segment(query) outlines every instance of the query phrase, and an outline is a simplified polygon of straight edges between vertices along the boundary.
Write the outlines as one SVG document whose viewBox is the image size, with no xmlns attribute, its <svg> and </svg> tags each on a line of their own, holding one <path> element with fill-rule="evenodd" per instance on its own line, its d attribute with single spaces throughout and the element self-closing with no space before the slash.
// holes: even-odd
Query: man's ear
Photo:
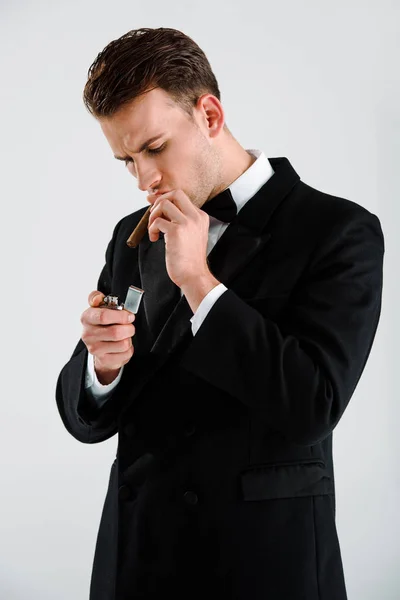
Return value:
<svg viewBox="0 0 400 600">
<path fill-rule="evenodd" d="M 200 111 L 201 119 L 203 120 L 203 124 L 207 132 L 208 137 L 213 138 L 219 135 L 224 126 L 225 118 L 224 110 L 220 101 L 213 94 L 204 94 L 199 99 L 196 106 L 197 110 Z"/>
</svg>

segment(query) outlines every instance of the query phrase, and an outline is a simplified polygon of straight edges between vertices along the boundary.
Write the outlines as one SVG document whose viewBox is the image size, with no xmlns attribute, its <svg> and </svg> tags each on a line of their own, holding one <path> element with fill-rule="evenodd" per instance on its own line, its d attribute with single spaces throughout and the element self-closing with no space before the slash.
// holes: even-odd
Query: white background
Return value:
<svg viewBox="0 0 400 600">
<path fill-rule="evenodd" d="M 303 181 L 320 190 L 356 201 L 379 216 L 385 236 L 384 294 L 380 324 L 366 369 L 334 436 L 338 528 L 349 600 L 394 600 L 400 598 L 400 502 L 398 373 L 399 367 L 399 161 L 400 157 L 399 4 L 393 0 L 279 1 L 149 2 L 88 0 L 61 2 L 0 0 L 1 232 L 2 337 L 0 447 L 1 475 L 0 546 L 0 598 L 6 600 L 87 600 L 94 546 L 110 468 L 116 450 L 117 438 L 92 446 L 79 443 L 65 431 L 55 405 L 55 382 L 81 335 L 80 315 L 87 307 L 87 295 L 95 288 L 113 227 L 121 217 L 148 203 L 121 162 L 115 161 L 97 122 L 87 113 L 81 98 L 89 66 L 108 41 L 139 27 L 174 27 L 191 36 L 205 50 L 219 83 L 228 126 L 244 148 L 262 148 L 268 157 L 286 156 Z"/>
</svg>

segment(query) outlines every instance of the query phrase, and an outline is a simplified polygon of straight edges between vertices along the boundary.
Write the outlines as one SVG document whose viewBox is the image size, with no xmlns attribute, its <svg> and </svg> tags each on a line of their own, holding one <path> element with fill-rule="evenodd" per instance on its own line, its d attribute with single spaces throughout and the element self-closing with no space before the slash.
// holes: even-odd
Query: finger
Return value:
<svg viewBox="0 0 400 600">
<path fill-rule="evenodd" d="M 191 199 L 187 195 L 184 191 L 180 189 L 171 190 L 170 191 L 158 196 L 153 204 L 153 208 L 154 207 L 159 204 L 162 200 L 166 198 L 173 202 L 183 214 L 189 216 L 194 213 L 195 206 Z"/>
<path fill-rule="evenodd" d="M 150 187 L 147 191 L 148 195 L 147 194 L 147 199 L 150 203 L 154 203 L 154 202 L 158 196 L 163 195 L 159 192 L 153 191 Z"/>
<path fill-rule="evenodd" d="M 135 320 L 135 314 L 125 309 L 121 310 L 112 309 L 105 307 L 103 308 L 99 307 L 95 307 L 87 310 L 87 323 L 91 325 L 96 325 L 125 324 L 130 323 Z"/>
<path fill-rule="evenodd" d="M 109 342 L 122 340 L 133 337 L 135 334 L 135 326 L 130 323 L 128 324 L 112 324 L 102 327 L 95 325 L 87 324 L 85 327 L 85 336 L 87 340 L 93 340 Z"/>
<path fill-rule="evenodd" d="M 132 354 L 133 344 L 131 338 L 124 340 L 116 342 L 98 342 L 91 345 L 89 352 L 97 357 L 103 361 L 107 360 L 108 366 L 111 367 L 112 357 L 111 355 L 117 360 L 119 354 L 123 354 L 127 352 Z"/>
<path fill-rule="evenodd" d="M 90 306 L 97 306 L 103 301 L 104 297 L 105 297 L 103 293 L 97 290 L 95 290 L 90 293 L 88 298 L 88 302 Z"/>
<path fill-rule="evenodd" d="M 150 212 L 151 210 L 148 225 L 149 228 L 154 220 L 158 217 L 162 216 L 168 218 L 171 222 L 180 223 L 184 223 L 185 217 L 179 208 L 173 203 L 173 199 L 165 198 L 163 200 L 159 201 L 151 207 Z"/>
<path fill-rule="evenodd" d="M 150 241 L 154 241 L 158 240 L 160 232 L 167 234 L 172 231 L 175 226 L 176 228 L 176 223 L 168 221 L 160 217 L 157 217 L 148 229 L 148 233 Z"/>
<path fill-rule="evenodd" d="M 97 343 L 93 344 L 93 348 L 96 354 L 100 357 L 110 353 L 114 353 L 125 352 L 133 346 L 133 342 L 131 338 L 126 338 L 126 339 L 115 341 L 98 341 Z"/>
</svg>

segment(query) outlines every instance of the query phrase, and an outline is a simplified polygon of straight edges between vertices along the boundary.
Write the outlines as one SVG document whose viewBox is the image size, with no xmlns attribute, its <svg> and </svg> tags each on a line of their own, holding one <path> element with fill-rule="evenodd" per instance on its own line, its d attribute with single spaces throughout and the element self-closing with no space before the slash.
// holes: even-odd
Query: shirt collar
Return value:
<svg viewBox="0 0 400 600">
<path fill-rule="evenodd" d="M 270 178 L 275 173 L 266 155 L 260 149 L 246 149 L 247 152 L 256 157 L 256 159 L 249 168 L 228 187 L 237 206 L 238 213 L 248 200 L 252 198 L 257 192 Z"/>
</svg>

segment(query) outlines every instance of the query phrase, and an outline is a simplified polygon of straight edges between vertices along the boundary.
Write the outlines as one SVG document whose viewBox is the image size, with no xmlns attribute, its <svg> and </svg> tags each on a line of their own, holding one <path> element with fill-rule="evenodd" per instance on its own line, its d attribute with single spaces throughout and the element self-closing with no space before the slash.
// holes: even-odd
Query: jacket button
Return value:
<svg viewBox="0 0 400 600">
<path fill-rule="evenodd" d="M 118 492 L 118 496 L 120 500 L 127 500 L 131 498 L 132 494 L 130 487 L 124 484 L 125 485 L 120 486 Z"/>
<path fill-rule="evenodd" d="M 184 431 L 184 435 L 188 437 L 192 435 L 196 432 L 196 427 L 195 423 L 189 423 L 185 426 Z"/>
<path fill-rule="evenodd" d="M 197 504 L 198 502 L 198 498 L 197 494 L 192 491 L 186 491 L 183 496 L 186 503 L 193 505 Z"/>
<path fill-rule="evenodd" d="M 126 436 L 131 437 L 133 437 L 134 436 L 136 432 L 136 428 L 134 424 L 134 423 L 131 422 L 126 425 L 125 426 L 123 430 Z"/>
</svg>

